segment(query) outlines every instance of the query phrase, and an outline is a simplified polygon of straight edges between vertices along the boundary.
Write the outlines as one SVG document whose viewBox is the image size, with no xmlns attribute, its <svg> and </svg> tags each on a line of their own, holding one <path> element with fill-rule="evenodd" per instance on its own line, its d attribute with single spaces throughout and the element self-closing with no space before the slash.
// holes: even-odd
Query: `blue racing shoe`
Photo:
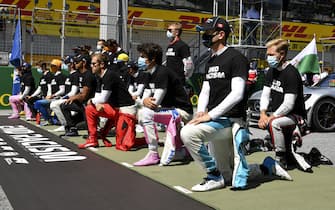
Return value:
<svg viewBox="0 0 335 210">
<path fill-rule="evenodd" d="M 272 157 L 269 156 L 265 158 L 263 162 L 263 166 L 264 166 L 268 169 L 269 175 L 274 175 L 286 180 L 292 181 L 293 180 L 291 176 L 288 174 L 286 170 L 281 167 L 279 163 L 272 158 Z"/>
</svg>

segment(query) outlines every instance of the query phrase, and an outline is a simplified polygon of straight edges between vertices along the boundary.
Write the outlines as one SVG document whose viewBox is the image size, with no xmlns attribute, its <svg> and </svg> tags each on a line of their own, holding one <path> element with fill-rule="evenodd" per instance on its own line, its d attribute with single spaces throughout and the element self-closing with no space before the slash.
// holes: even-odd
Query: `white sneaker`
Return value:
<svg viewBox="0 0 335 210">
<path fill-rule="evenodd" d="M 272 157 L 269 156 L 264 159 L 263 164 L 268 170 L 270 175 L 274 175 L 286 180 L 292 181 L 293 180 L 292 178 L 285 169 L 281 167 L 279 163 L 272 158 Z"/>
<path fill-rule="evenodd" d="M 223 176 L 222 175 L 218 177 L 206 177 L 203 182 L 192 187 L 191 190 L 197 192 L 203 192 L 217 189 L 224 188 L 225 184 Z"/>
<path fill-rule="evenodd" d="M 65 132 L 65 126 L 61 126 L 57 128 L 52 130 L 54 132 Z"/>
<path fill-rule="evenodd" d="M 48 126 L 49 124 L 49 122 L 47 121 L 42 121 L 44 122 L 40 122 L 39 126 Z"/>
</svg>

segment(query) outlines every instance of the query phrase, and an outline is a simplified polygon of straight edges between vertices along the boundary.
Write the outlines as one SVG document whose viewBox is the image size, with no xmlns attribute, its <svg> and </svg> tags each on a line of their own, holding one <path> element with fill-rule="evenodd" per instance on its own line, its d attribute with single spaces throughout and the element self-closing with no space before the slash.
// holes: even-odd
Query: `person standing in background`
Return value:
<svg viewBox="0 0 335 210">
<path fill-rule="evenodd" d="M 191 57 L 190 50 L 189 46 L 183 41 L 182 41 L 180 37 L 182 33 L 182 24 L 178 23 L 173 23 L 168 26 L 167 33 L 167 37 L 169 40 L 169 44 L 166 50 L 166 66 L 170 69 L 174 71 L 182 82 L 182 83 L 185 87 L 186 83 L 186 79 L 190 78 L 192 76 L 193 72 L 193 62 Z"/>
</svg>

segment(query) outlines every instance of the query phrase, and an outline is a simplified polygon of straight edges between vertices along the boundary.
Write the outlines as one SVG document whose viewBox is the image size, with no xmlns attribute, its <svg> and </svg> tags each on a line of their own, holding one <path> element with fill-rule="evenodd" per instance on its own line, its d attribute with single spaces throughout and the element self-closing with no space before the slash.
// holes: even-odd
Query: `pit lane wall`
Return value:
<svg viewBox="0 0 335 210">
<path fill-rule="evenodd" d="M 9 100 L 10 95 L 11 97 L 12 89 L 13 71 L 13 67 L 0 67 L 1 76 L 0 77 L 0 109 L 10 109 Z"/>
<path fill-rule="evenodd" d="M 0 79 L 0 110 L 7 109 L 11 109 L 9 102 L 9 98 L 11 95 L 12 91 L 13 71 L 14 70 L 13 67 L 1 66 L 0 65 L 0 70 L 1 74 Z M 40 79 L 41 75 L 36 70 L 36 68 L 32 68 L 32 72 L 35 80 L 35 84 L 37 85 Z M 68 74 L 68 72 L 67 71 L 63 71 L 64 74 Z"/>
</svg>

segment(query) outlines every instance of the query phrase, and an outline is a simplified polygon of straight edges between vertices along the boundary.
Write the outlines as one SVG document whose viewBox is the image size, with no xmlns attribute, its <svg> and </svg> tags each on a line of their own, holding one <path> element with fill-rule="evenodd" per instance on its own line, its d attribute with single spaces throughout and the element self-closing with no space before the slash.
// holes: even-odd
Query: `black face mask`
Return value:
<svg viewBox="0 0 335 210">
<path fill-rule="evenodd" d="M 210 48 L 214 43 L 212 42 L 212 38 L 216 35 L 210 34 L 211 35 L 207 34 L 203 34 L 202 37 L 202 42 L 205 47 Z"/>
</svg>

